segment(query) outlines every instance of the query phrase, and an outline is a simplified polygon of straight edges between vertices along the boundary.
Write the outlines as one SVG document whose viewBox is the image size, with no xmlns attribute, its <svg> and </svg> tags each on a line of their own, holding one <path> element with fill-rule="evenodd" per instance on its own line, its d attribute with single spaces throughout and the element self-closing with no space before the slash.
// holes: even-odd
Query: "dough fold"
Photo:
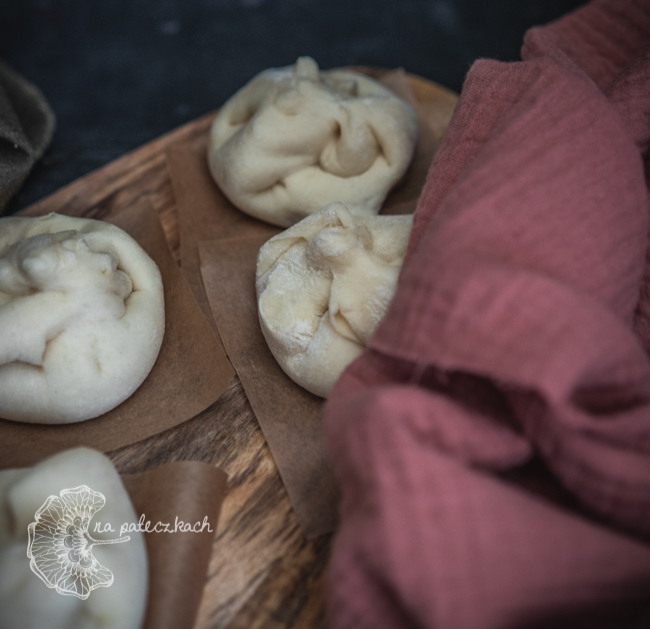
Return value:
<svg viewBox="0 0 650 629">
<path fill-rule="evenodd" d="M 400 179 L 410 163 L 417 138 L 417 119 L 411 106 L 376 81 L 364 75 L 347 70 L 320 71 L 315 61 L 308 57 L 300 57 L 294 66 L 263 71 L 228 100 L 216 116 L 211 128 L 208 155 L 210 170 L 217 184 L 236 207 L 257 218 L 286 228 L 334 200 L 342 202 L 354 213 L 370 215 L 378 212 L 388 192 Z"/>
<path fill-rule="evenodd" d="M 138 519 L 115 468 L 103 454 L 87 448 L 75 448 L 56 455 L 31 468 L 0 471 L 0 627 L 5 629 L 138 629 L 142 624 L 146 607 L 148 584 L 147 557 L 143 533 L 129 531 L 128 540 L 120 543 L 106 543 L 120 538 L 120 527 L 126 523 L 137 523 Z M 82 592 L 88 594 L 85 598 L 57 591 L 73 590 L 89 583 L 97 584 L 103 580 L 104 584 Z M 32 563 L 41 576 L 29 568 Z M 114 532 L 106 531 L 109 524 Z"/>
<path fill-rule="evenodd" d="M 258 254 L 256 281 L 260 325 L 271 352 L 287 375 L 304 388 L 321 397 L 326 397 L 340 374 L 362 351 L 382 318 L 394 294 L 412 225 L 412 216 L 354 216 L 342 203 L 332 203 L 269 240 Z"/>
<path fill-rule="evenodd" d="M 155 263 L 130 236 L 117 227 L 100 221 L 51 214 L 38 218 L 11 217 L 0 219 L 0 418 L 37 423 L 67 423 L 85 420 L 107 412 L 129 397 L 142 383 L 152 368 L 160 348 L 164 332 L 164 299 L 161 275 Z"/>
</svg>

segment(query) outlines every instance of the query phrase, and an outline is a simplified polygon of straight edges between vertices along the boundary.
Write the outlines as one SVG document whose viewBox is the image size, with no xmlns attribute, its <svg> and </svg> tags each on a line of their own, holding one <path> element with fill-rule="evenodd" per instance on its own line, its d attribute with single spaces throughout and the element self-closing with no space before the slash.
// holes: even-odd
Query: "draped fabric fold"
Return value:
<svg viewBox="0 0 650 629">
<path fill-rule="evenodd" d="M 415 224 L 395 299 L 367 350 L 341 377 L 327 403 L 325 421 L 329 449 L 342 490 L 341 529 L 335 541 L 330 574 L 330 615 L 335 627 L 521 628 L 526 627 L 640 627 L 650 620 L 650 279 L 648 260 L 648 204 L 647 151 L 650 134 L 650 2 L 638 0 L 596 0 L 559 21 L 527 32 L 519 63 L 478 60 L 469 72 L 448 133 L 433 162 L 415 214 Z M 546 483 L 558 487 L 544 495 L 512 482 L 512 472 L 538 462 Z"/>
</svg>

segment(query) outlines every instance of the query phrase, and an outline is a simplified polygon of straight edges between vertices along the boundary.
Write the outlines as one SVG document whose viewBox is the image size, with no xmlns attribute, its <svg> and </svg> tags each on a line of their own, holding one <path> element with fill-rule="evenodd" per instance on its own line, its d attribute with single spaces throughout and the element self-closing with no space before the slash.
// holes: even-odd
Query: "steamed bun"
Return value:
<svg viewBox="0 0 650 629">
<path fill-rule="evenodd" d="M 282 368 L 295 382 L 318 396 L 326 397 L 344 368 L 360 354 L 382 318 L 394 294 L 412 225 L 412 216 L 354 216 L 342 203 L 332 203 L 269 240 L 261 249 L 258 256 L 256 282 L 259 318 L 262 331 L 272 353 Z"/>
<path fill-rule="evenodd" d="M 417 120 L 412 108 L 392 92 L 367 76 L 347 70 L 320 71 L 315 61 L 308 57 L 300 57 L 294 66 L 263 71 L 228 100 L 216 117 L 211 128 L 208 153 L 210 170 L 217 184 L 236 207 L 257 218 L 279 226 L 288 227 L 332 201 L 341 201 L 355 214 L 376 215 L 388 192 L 404 174 L 411 160 L 417 137 Z"/>
<path fill-rule="evenodd" d="M 107 412 L 129 397 L 142 383 L 152 368 L 160 348 L 164 332 L 164 301 L 161 275 L 155 263 L 131 237 L 119 228 L 100 221 L 51 214 L 38 218 L 11 217 L 0 219 L 0 418 L 37 423 L 67 423 L 85 420 Z"/>
<path fill-rule="evenodd" d="M 129 540 L 108 545 L 89 544 L 88 535 L 95 540 L 111 540 L 119 538 L 121 525 L 139 521 L 119 476 L 110 461 L 103 454 L 87 448 L 76 448 L 56 455 L 31 468 L 0 471 L 0 626 L 4 629 L 139 629 L 145 613 L 148 585 L 147 558 L 143 533 L 129 532 Z M 96 532 L 95 527 L 99 522 L 103 531 L 109 523 L 115 532 Z M 51 504 L 37 517 L 37 513 L 49 498 Z M 39 576 L 30 569 L 31 560 L 43 576 Z M 88 596 L 70 595 L 69 591 L 77 591 Z M 90 583 L 96 588 L 89 591 L 85 587 Z M 93 553 L 83 557 L 79 551 Z M 58 593 L 56 586 L 68 594 Z"/>
</svg>

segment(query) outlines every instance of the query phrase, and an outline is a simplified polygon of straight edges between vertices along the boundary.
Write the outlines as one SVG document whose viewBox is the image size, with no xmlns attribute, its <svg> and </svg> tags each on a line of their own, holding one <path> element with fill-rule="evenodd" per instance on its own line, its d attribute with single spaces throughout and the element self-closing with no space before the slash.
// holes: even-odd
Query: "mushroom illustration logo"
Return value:
<svg viewBox="0 0 650 629">
<path fill-rule="evenodd" d="M 55 588 L 59 594 L 76 596 L 81 599 L 87 599 L 91 591 L 99 587 L 109 587 L 114 579 L 112 572 L 97 561 L 92 552 L 93 546 L 118 543 L 127 541 L 131 538 L 127 536 L 110 540 L 97 540 L 92 538 L 88 531 L 91 519 L 106 503 L 104 495 L 91 489 L 85 485 L 74 488 L 61 490 L 60 496 L 50 495 L 34 516 L 36 521 L 27 526 L 29 538 L 27 552 L 32 570 L 50 588 Z"/>
</svg>

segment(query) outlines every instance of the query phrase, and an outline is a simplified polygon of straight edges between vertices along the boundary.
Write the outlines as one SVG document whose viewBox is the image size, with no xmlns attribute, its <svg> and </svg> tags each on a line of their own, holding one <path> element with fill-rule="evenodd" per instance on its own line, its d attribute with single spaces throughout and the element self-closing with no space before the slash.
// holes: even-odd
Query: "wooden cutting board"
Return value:
<svg viewBox="0 0 650 629">
<path fill-rule="evenodd" d="M 108 453 L 120 473 L 141 472 L 170 461 L 197 460 L 215 464 L 229 474 L 229 493 L 224 501 L 205 588 L 194 628 L 251 627 L 325 627 L 326 566 L 330 548 L 331 534 L 307 542 L 298 525 L 271 454 L 236 375 L 226 392 L 213 406 L 197 417 L 165 432 L 127 447 Z M 177 261 L 181 258 L 177 212 L 165 157 L 166 150 L 173 145 L 203 146 L 213 117 L 212 112 L 161 137 L 61 189 L 24 210 L 22 215 L 37 215 L 50 212 L 101 219 L 120 212 L 145 195 L 161 218 L 170 247 Z M 442 139 L 457 100 L 454 93 L 422 78 L 407 74 L 408 83 L 422 116 L 431 121 L 430 130 L 438 144 Z M 383 71 L 363 68 L 364 72 L 377 76 Z M 425 171 L 419 175 L 424 183 Z"/>
</svg>

